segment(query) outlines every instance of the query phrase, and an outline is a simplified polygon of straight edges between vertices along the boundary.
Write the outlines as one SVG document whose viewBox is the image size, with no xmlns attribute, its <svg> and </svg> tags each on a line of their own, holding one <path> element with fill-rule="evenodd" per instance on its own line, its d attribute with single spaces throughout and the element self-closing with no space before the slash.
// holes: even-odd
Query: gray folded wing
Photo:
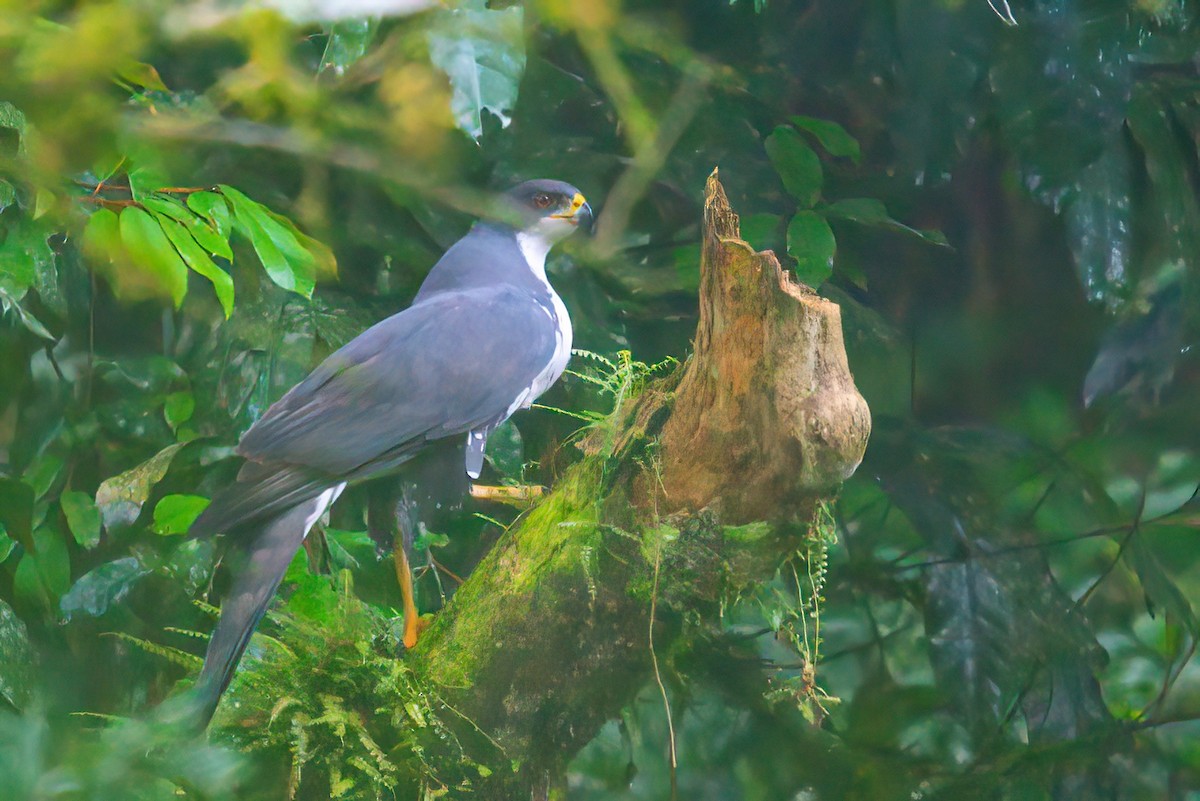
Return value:
<svg viewBox="0 0 1200 801">
<path fill-rule="evenodd" d="M 438 294 L 374 326 L 330 356 L 279 401 L 243 436 L 237 451 L 249 460 L 237 483 L 216 497 L 192 533 L 221 531 L 299 503 L 342 481 L 353 481 L 390 470 L 412 457 L 426 442 L 497 424 L 506 417 L 513 403 L 551 360 L 555 344 L 555 324 L 543 307 L 530 293 L 507 285 Z"/>
</svg>

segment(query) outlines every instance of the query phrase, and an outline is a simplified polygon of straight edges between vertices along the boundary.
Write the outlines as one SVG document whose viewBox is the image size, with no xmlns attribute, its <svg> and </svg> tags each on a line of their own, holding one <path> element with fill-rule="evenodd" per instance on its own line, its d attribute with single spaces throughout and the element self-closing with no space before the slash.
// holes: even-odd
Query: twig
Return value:
<svg viewBox="0 0 1200 801">
<path fill-rule="evenodd" d="M 661 694 L 667 721 L 669 738 L 670 776 L 671 797 L 672 801 L 677 798 L 677 761 L 676 738 L 668 695 L 662 679 L 654 644 L 654 629 L 656 614 L 656 606 L 661 558 L 661 550 L 657 550 L 655 560 L 649 624 L 649 647 L 655 679 Z"/>
</svg>

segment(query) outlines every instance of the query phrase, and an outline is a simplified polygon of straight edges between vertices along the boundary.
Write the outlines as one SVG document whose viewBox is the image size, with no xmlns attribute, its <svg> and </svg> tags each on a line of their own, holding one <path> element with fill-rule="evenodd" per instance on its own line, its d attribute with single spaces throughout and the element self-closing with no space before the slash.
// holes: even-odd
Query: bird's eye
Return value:
<svg viewBox="0 0 1200 801">
<path fill-rule="evenodd" d="M 541 209 L 545 209 L 550 207 L 552 203 L 552 199 L 548 194 L 542 193 L 538 193 L 533 196 L 532 201 L 535 207 Z"/>
</svg>

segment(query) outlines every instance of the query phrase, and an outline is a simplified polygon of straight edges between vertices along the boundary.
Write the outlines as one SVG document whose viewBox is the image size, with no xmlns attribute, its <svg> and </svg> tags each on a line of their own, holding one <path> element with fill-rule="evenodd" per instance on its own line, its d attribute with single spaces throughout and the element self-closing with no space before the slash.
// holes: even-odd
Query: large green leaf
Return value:
<svg viewBox="0 0 1200 801">
<path fill-rule="evenodd" d="M 232 315 L 234 302 L 234 284 L 230 275 L 215 264 L 184 224 L 170 217 L 163 215 L 156 215 L 159 225 L 188 267 L 211 282 L 227 319 Z"/>
<path fill-rule="evenodd" d="M 153 523 L 154 531 L 161 535 L 170 535 L 185 534 L 195 520 L 209 504 L 209 499 L 201 496 L 176 494 L 163 497 L 154 508 Z"/>
<path fill-rule="evenodd" d="M 826 216 L 848 220 L 869 226 L 884 228 L 912 235 L 939 246 L 949 246 L 945 236 L 938 231 L 912 228 L 892 218 L 883 202 L 874 198 L 856 198 L 836 201 L 830 204 L 822 210 Z"/>
<path fill-rule="evenodd" d="M 39 272 L 56 270 L 54 253 L 47 240 L 50 233 L 38 222 L 25 217 L 9 229 L 0 248 L 0 289 L 5 289 L 19 300 L 29 288 L 35 284 Z"/>
<path fill-rule="evenodd" d="M 25 552 L 17 566 L 14 576 L 13 588 L 16 598 L 26 603 L 32 604 L 53 615 L 57 615 L 59 598 L 68 590 L 70 583 L 70 564 L 65 539 L 61 533 L 52 528 L 44 526 L 35 531 L 33 535 L 34 549 Z"/>
<path fill-rule="evenodd" d="M 27 626 L 4 600 L 0 598 L 0 695 L 17 709 L 23 709 L 30 699 L 32 694 L 34 663 L 33 652 L 29 639 Z"/>
<path fill-rule="evenodd" d="M 765 141 L 766 153 L 787 190 L 802 208 L 811 208 L 821 196 L 823 181 L 823 171 L 819 157 L 795 129 L 779 125 Z"/>
<path fill-rule="evenodd" d="M 94 617 L 102 616 L 113 605 L 125 597 L 138 580 L 149 573 L 136 557 L 125 557 L 99 566 L 80 577 L 62 597 L 60 607 L 64 620 L 68 621 L 78 614 Z"/>
<path fill-rule="evenodd" d="M 223 235 L 220 229 L 214 229 L 215 223 L 211 222 L 208 215 L 193 210 L 175 198 L 161 195 L 152 195 L 142 200 L 143 205 L 152 212 L 168 217 L 184 225 L 193 238 L 209 253 L 232 261 L 232 252 L 228 243 L 229 228 L 226 224 Z M 216 206 L 207 206 L 208 210 L 217 215 Z M 227 206 L 222 199 L 221 204 L 228 214 Z M 206 206 L 201 202 L 201 208 Z"/>
<path fill-rule="evenodd" d="M 166 447 L 149 459 L 133 468 L 102 482 L 97 491 L 96 504 L 100 511 L 106 528 L 130 525 L 137 519 L 154 486 L 164 477 L 172 461 L 184 444 L 176 443 Z"/>
<path fill-rule="evenodd" d="M 812 211 L 801 211 L 796 214 L 789 223 L 787 233 L 787 246 L 789 255 L 796 259 L 795 275 L 798 279 L 812 288 L 817 288 L 832 274 L 836 243 L 833 233 L 824 217 Z"/>
<path fill-rule="evenodd" d="M 122 244 L 134 268 L 140 270 L 149 287 L 157 294 L 164 294 L 170 298 L 176 307 L 180 306 L 187 291 L 187 267 L 159 225 L 151 215 L 140 208 L 131 207 L 123 210 L 119 217 L 119 227 Z"/>
<path fill-rule="evenodd" d="M 861 151 L 858 141 L 845 130 L 841 125 L 832 121 L 800 115 L 790 117 L 793 124 L 799 128 L 813 135 L 821 145 L 830 155 L 849 158 L 857 164 L 861 158 Z"/>
<path fill-rule="evenodd" d="M 101 533 L 101 517 L 92 497 L 85 493 L 77 491 L 64 491 L 60 498 L 60 503 L 69 528 L 77 543 L 88 549 L 94 548 L 99 542 Z"/>
<path fill-rule="evenodd" d="M 427 33 L 431 62 L 448 76 L 452 88 L 451 109 L 457 126 L 477 140 L 483 135 L 483 110 L 494 114 L 505 128 L 510 123 L 526 61 L 522 5 L 512 5 L 506 8 L 488 9 L 480 1 L 438 11 Z"/>
<path fill-rule="evenodd" d="M 212 226 L 221 240 L 227 243 L 232 231 L 232 219 L 229 202 L 224 196 L 217 192 L 195 192 L 188 196 L 187 203 L 188 208 L 207 220 Z M 227 258 L 232 259 L 232 255 L 225 255 L 223 251 L 213 250 L 215 255 L 223 255 Z"/>
<path fill-rule="evenodd" d="M 315 282 L 315 258 L 301 244 L 295 235 L 286 227 L 273 218 L 268 209 L 230 186 L 220 185 L 221 192 L 230 200 L 233 207 L 235 227 L 249 239 L 269 277 L 279 286 L 307 297 L 311 297 Z"/>
</svg>

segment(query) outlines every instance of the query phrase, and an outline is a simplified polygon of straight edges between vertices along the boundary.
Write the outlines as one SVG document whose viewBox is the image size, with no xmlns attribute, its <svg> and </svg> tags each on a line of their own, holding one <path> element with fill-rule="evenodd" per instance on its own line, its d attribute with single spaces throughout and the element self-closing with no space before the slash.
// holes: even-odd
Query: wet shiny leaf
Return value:
<svg viewBox="0 0 1200 801">
<path fill-rule="evenodd" d="M 64 620 L 69 621 L 77 615 L 99 617 L 126 597 L 138 580 L 150 572 L 134 557 L 127 557 L 100 565 L 79 578 L 61 600 L 60 607 Z"/>
</svg>

